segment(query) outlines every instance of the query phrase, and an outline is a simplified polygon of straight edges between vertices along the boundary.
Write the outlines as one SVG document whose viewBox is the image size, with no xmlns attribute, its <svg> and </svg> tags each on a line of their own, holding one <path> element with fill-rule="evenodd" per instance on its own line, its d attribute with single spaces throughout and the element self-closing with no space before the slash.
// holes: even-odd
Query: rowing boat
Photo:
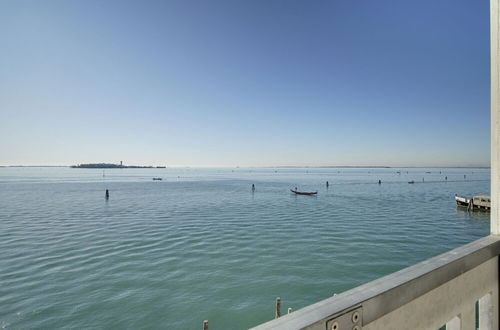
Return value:
<svg viewBox="0 0 500 330">
<path fill-rule="evenodd" d="M 303 192 L 295 190 L 290 189 L 292 193 L 293 192 L 294 194 L 301 195 L 315 195 L 319 192 L 315 191 L 317 192 Z"/>
</svg>

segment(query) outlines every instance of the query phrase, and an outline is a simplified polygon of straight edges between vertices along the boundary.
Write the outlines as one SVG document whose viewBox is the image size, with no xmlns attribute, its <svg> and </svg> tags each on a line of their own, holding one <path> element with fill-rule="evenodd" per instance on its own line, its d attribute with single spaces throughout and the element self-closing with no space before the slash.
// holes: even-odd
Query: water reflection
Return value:
<svg viewBox="0 0 500 330">
<path fill-rule="evenodd" d="M 477 211 L 468 211 L 466 207 L 458 207 L 457 205 L 456 210 L 456 214 L 458 219 L 465 220 L 470 220 L 468 219 L 483 221 L 489 221 L 490 219 L 490 212 L 475 210 Z"/>
</svg>

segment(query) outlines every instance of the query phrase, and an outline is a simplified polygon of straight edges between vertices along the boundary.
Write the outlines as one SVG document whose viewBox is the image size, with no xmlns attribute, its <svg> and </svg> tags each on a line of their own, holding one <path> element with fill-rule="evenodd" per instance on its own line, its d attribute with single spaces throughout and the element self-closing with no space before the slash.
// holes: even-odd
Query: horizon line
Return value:
<svg viewBox="0 0 500 330">
<path fill-rule="evenodd" d="M 232 168 L 230 169 L 239 168 L 370 168 L 385 169 L 395 168 L 393 169 L 402 168 L 479 168 L 484 169 L 491 168 L 491 165 L 487 166 L 482 166 L 478 165 L 470 166 L 465 165 L 461 166 L 435 166 L 437 165 L 429 166 L 397 166 L 375 165 L 286 165 L 264 166 L 176 166 L 160 165 L 166 168 Z M 56 167 L 60 168 L 65 167 L 70 167 L 74 165 L 21 165 L 23 164 L 12 165 L 8 165 L 0 165 L 1 168 L 10 167 Z M 152 166 L 151 169 L 162 169 L 157 167 L 154 165 L 127 165 L 130 166 Z M 122 168 L 105 168 L 108 169 L 124 169 Z M 87 168 L 90 169 L 103 169 L 101 168 Z M 130 169 L 135 169 L 133 168 L 127 168 Z"/>
</svg>

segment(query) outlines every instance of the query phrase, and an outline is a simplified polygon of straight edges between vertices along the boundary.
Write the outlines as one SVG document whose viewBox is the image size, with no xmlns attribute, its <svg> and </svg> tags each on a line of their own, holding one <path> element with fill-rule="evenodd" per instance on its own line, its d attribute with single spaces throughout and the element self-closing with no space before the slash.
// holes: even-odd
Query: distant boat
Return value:
<svg viewBox="0 0 500 330">
<path fill-rule="evenodd" d="M 412 180 L 412 181 L 407 182 L 410 184 L 414 184 L 416 182 Z"/>
<path fill-rule="evenodd" d="M 151 180 L 156 181 L 160 181 L 163 179 L 160 177 L 155 177 Z"/>
<path fill-rule="evenodd" d="M 294 194 L 301 195 L 315 195 L 319 192 L 315 191 L 317 192 L 303 192 L 295 190 L 290 189 L 292 193 L 293 192 Z"/>
</svg>

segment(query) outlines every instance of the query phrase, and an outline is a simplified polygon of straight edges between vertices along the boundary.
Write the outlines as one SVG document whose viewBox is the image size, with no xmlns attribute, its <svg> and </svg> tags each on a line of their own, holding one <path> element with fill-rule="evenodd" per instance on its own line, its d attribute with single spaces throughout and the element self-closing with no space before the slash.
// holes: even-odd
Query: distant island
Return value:
<svg viewBox="0 0 500 330">
<path fill-rule="evenodd" d="M 78 168 L 97 169 L 101 169 L 130 168 L 166 168 L 166 166 L 143 166 L 127 165 L 123 165 L 121 161 L 120 164 L 102 163 L 96 163 L 82 164 L 69 166 L 72 168 Z"/>
</svg>

